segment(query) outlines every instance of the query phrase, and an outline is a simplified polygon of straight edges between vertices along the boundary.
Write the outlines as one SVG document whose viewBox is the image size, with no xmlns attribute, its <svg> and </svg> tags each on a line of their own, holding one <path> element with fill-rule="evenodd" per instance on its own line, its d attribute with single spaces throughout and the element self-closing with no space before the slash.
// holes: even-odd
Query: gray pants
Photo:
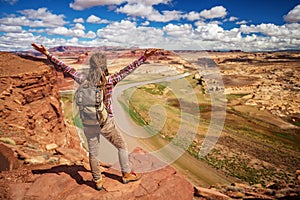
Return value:
<svg viewBox="0 0 300 200">
<path fill-rule="evenodd" d="M 101 178 L 101 174 L 100 165 L 98 158 L 101 152 L 100 151 L 100 134 L 104 136 L 109 142 L 117 148 L 119 161 L 121 168 L 122 173 L 127 173 L 131 171 L 130 166 L 129 168 L 128 153 L 127 146 L 122 134 L 119 129 L 115 126 L 114 118 L 108 118 L 106 122 L 103 126 L 101 129 L 101 127 L 97 125 L 91 126 L 85 126 L 84 128 L 84 132 L 87 139 L 89 150 L 89 160 L 92 173 L 94 180 L 98 180 Z"/>
</svg>

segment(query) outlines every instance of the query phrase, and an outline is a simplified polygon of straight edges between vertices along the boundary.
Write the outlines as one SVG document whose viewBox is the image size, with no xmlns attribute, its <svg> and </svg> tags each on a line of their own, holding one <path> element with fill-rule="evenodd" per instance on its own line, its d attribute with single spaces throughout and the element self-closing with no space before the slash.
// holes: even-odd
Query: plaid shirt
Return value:
<svg viewBox="0 0 300 200">
<path fill-rule="evenodd" d="M 106 96 L 104 104 L 105 104 L 108 112 L 110 116 L 113 116 L 112 101 L 112 92 L 113 88 L 118 82 L 122 80 L 128 75 L 133 72 L 136 68 L 143 64 L 146 59 L 145 55 L 140 57 L 140 58 L 122 69 L 118 72 L 114 74 L 107 77 L 107 83 L 105 89 L 105 94 Z M 60 60 L 58 59 L 54 56 L 50 54 L 47 57 L 53 64 L 56 70 L 64 73 L 64 75 L 70 76 L 79 84 L 81 84 L 85 79 L 85 77 L 75 69 L 72 67 L 67 65 Z"/>
</svg>

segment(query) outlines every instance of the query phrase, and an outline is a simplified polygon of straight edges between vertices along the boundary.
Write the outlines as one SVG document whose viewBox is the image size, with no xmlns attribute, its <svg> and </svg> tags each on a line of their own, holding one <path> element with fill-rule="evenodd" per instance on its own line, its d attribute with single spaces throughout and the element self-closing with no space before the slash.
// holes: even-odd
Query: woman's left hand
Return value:
<svg viewBox="0 0 300 200">
<path fill-rule="evenodd" d="M 44 45 L 42 45 L 40 46 L 35 43 L 33 43 L 31 44 L 34 49 L 43 54 L 47 56 L 49 53 L 47 49 L 46 49 Z"/>
<path fill-rule="evenodd" d="M 144 52 L 144 56 L 147 58 L 148 58 L 160 50 L 161 49 L 157 49 L 155 48 L 153 49 L 148 49 Z"/>
</svg>

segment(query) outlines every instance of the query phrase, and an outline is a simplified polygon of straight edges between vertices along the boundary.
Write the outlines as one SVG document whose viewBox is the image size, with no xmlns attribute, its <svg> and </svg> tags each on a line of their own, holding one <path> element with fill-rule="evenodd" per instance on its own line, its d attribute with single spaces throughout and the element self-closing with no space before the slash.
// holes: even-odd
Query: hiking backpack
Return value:
<svg viewBox="0 0 300 200">
<path fill-rule="evenodd" d="M 86 81 L 80 85 L 75 94 L 76 103 L 79 108 L 80 116 L 83 124 L 86 125 L 103 125 L 104 123 L 107 119 L 108 114 L 105 106 L 103 102 L 104 94 L 103 90 L 99 88 L 89 86 L 88 82 Z"/>
</svg>

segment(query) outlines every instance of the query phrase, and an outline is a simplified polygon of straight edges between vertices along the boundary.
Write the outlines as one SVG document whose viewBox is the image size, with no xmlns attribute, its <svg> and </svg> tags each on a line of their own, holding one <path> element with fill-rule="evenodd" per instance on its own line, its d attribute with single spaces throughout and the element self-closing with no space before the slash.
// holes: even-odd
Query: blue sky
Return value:
<svg viewBox="0 0 300 200">
<path fill-rule="evenodd" d="M 261 51 L 293 49 L 300 50 L 300 0 L 37 0 L 0 0 L 0 51 L 19 51 L 31 49 L 30 43 L 35 42 L 50 47 L 62 45 L 83 46 L 114 46 L 147 48 L 151 47 L 162 48 L 171 50 L 178 49 L 201 50 L 223 50 L 240 49 L 246 51 Z"/>
</svg>

